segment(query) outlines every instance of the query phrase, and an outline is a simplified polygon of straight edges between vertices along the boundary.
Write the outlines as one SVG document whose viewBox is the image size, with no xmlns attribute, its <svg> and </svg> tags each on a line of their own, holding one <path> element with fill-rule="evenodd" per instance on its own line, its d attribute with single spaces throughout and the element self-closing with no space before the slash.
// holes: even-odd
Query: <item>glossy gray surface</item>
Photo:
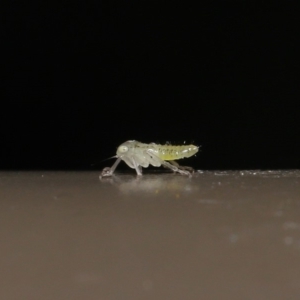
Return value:
<svg viewBox="0 0 300 300">
<path fill-rule="evenodd" d="M 146 173 L 139 180 L 131 172 L 100 181 L 98 177 L 100 172 L 0 172 L 0 276 L 1 280 L 0 299 L 44 299 L 89 299 L 173 299 L 300 299 L 300 171 L 243 171 L 239 172 L 199 172 L 192 178 L 164 173 Z"/>
</svg>

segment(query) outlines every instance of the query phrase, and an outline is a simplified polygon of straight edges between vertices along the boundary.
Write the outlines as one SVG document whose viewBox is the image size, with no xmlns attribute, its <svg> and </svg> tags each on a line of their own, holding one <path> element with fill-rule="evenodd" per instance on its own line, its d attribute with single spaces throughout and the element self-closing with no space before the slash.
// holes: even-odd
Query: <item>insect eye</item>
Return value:
<svg viewBox="0 0 300 300">
<path fill-rule="evenodd" d="M 128 147 L 126 146 L 120 146 L 119 149 L 120 152 L 123 153 L 127 152 L 128 151 Z"/>
</svg>

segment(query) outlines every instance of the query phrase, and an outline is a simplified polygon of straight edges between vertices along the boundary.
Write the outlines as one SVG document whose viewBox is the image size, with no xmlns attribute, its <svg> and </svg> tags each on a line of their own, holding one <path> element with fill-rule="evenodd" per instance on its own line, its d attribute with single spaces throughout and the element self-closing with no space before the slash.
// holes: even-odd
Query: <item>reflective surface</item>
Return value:
<svg viewBox="0 0 300 300">
<path fill-rule="evenodd" d="M 130 171 L 125 174 L 117 173 L 115 177 L 99 180 L 99 172 L 0 172 L 0 276 L 1 280 L 0 299 L 109 299 L 294 299 L 300 298 L 300 171 L 199 172 L 192 178 L 166 173 L 150 173 L 145 170 L 143 178 L 138 178 Z"/>
</svg>

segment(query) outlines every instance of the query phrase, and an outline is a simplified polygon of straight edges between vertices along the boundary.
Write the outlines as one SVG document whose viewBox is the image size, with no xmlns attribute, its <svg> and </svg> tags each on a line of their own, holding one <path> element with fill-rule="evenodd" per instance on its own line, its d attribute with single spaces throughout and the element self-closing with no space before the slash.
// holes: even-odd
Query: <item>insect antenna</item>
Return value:
<svg viewBox="0 0 300 300">
<path fill-rule="evenodd" d="M 115 158 L 117 158 L 116 154 L 115 156 L 110 157 L 94 163 L 92 163 L 89 165 L 93 167 L 100 164 L 105 161 Z"/>
</svg>

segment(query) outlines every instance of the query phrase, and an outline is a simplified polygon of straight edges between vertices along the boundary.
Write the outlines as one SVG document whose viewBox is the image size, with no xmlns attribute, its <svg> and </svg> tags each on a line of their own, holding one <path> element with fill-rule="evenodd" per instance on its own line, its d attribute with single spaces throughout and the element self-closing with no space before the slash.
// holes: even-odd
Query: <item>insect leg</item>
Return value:
<svg viewBox="0 0 300 300">
<path fill-rule="evenodd" d="M 147 152 L 152 158 L 153 159 L 157 162 L 156 164 L 158 167 L 159 163 L 158 165 L 159 162 L 161 166 L 162 164 L 163 166 L 168 168 L 175 172 L 177 172 L 183 175 L 186 175 L 191 176 L 191 172 L 190 172 L 186 170 L 180 169 L 181 168 L 177 166 L 161 159 L 156 155 L 149 149 Z"/>
<path fill-rule="evenodd" d="M 138 176 L 142 176 L 142 167 L 138 165 L 134 158 L 132 158 L 132 160 L 133 164 Z"/>
<path fill-rule="evenodd" d="M 192 173 L 194 173 L 194 169 L 192 167 L 188 166 L 183 166 L 179 165 L 177 161 L 171 160 L 173 161 L 169 161 L 169 163 L 170 163 L 178 168 L 182 170 L 186 170 Z"/>
<path fill-rule="evenodd" d="M 111 168 L 107 167 L 102 170 L 100 177 L 100 179 L 103 177 L 113 176 L 112 175 L 118 165 L 121 161 L 121 157 L 119 157 L 115 162 Z"/>
<path fill-rule="evenodd" d="M 178 167 L 166 161 L 162 161 L 162 165 L 166 167 L 171 169 L 172 171 L 177 172 L 183 175 L 187 175 L 190 176 L 192 175 L 191 172 L 190 172 L 186 170 L 181 169 Z"/>
</svg>

